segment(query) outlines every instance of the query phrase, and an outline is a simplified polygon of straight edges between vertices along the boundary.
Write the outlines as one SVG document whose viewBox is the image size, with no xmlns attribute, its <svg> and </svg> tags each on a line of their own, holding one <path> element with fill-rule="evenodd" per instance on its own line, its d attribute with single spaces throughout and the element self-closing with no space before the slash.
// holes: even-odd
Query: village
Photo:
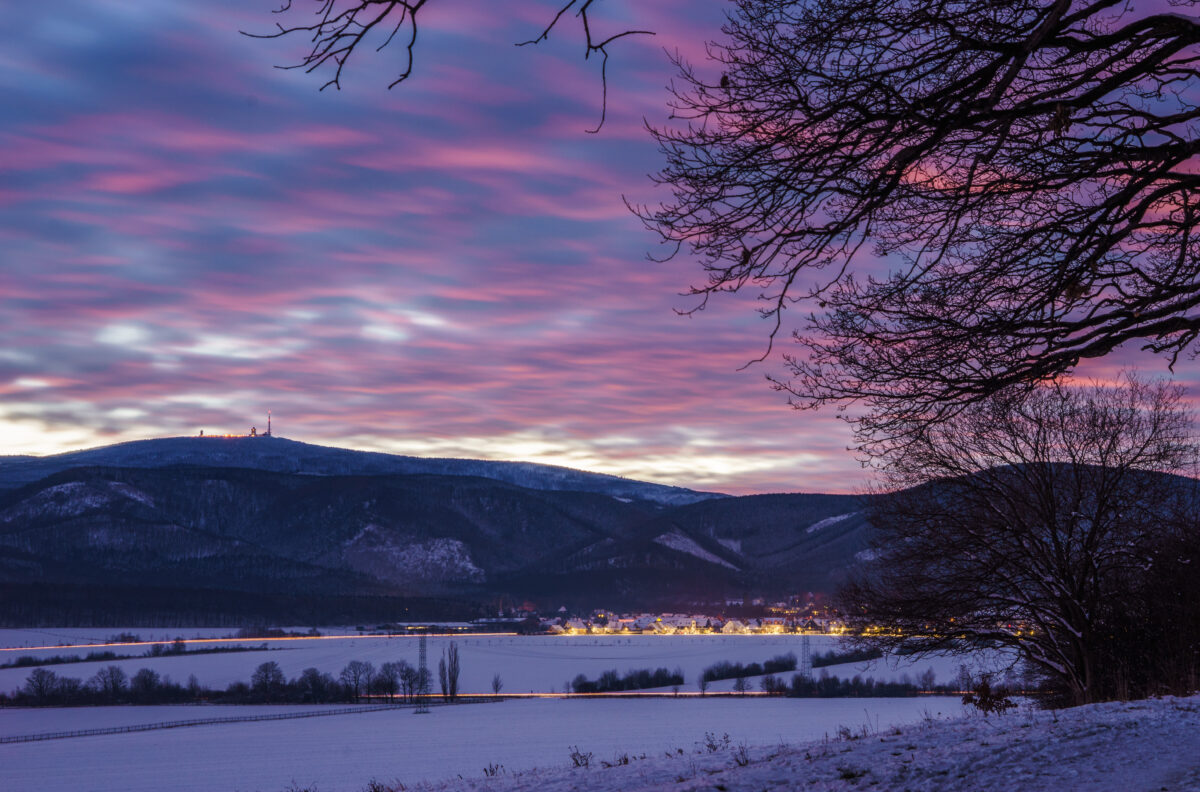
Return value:
<svg viewBox="0 0 1200 792">
<path fill-rule="evenodd" d="M 706 603 L 686 612 L 620 612 L 601 608 L 572 613 L 564 605 L 550 615 L 541 614 L 529 603 L 502 612 L 497 617 L 475 620 L 471 629 L 495 629 L 514 624 L 519 632 L 531 634 L 574 635 L 614 635 L 655 634 L 659 635 L 744 634 L 843 634 L 846 628 L 834 610 L 822 603 L 823 597 L 811 593 L 779 601 L 768 601 L 764 598 L 728 599 L 721 603 Z"/>
</svg>

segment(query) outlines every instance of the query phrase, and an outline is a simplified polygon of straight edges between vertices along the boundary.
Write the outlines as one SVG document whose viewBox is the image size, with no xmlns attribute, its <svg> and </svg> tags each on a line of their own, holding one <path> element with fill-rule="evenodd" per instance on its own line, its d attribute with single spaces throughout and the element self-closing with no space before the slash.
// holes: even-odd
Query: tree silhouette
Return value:
<svg viewBox="0 0 1200 792">
<path fill-rule="evenodd" d="M 800 0 L 740 0 L 702 70 L 680 61 L 681 79 L 673 90 L 673 115 L 684 123 L 653 130 L 669 162 L 656 179 L 672 189 L 672 200 L 636 211 L 667 242 L 700 255 L 709 278 L 694 290 L 700 308 L 718 292 L 757 291 L 773 330 L 791 329 L 802 350 L 785 356 L 788 374 L 774 381 L 799 406 L 858 404 L 860 439 L 869 453 L 872 438 L 893 437 L 915 418 L 937 421 L 999 390 L 1045 380 L 1132 340 L 1174 362 L 1200 335 L 1200 251 L 1195 235 L 1200 207 L 1198 73 L 1200 21 L 1180 12 L 1141 14 L 1114 0 Z M 854 271 L 873 256 L 875 272 Z"/>
<path fill-rule="evenodd" d="M 656 179 L 673 191 L 669 202 L 632 208 L 667 244 L 697 253 L 709 277 L 693 290 L 699 311 L 714 294 L 746 290 L 759 293 L 772 345 L 780 332 L 791 331 L 801 350 L 785 355 L 786 375 L 771 378 L 798 406 L 855 405 L 861 451 L 877 453 L 876 440 L 893 440 L 915 418 L 935 422 L 1008 387 L 1028 388 L 1131 341 L 1174 361 L 1200 338 L 1200 249 L 1195 238 L 1200 202 L 1198 71 L 1200 21 L 1181 11 L 1143 13 L 1115 0 L 737 0 L 704 69 L 682 61 L 671 104 L 677 124 L 652 130 L 668 160 Z M 260 38 L 306 37 L 312 48 L 292 68 L 329 75 L 322 87 L 339 87 L 344 66 L 365 47 L 403 46 L 405 61 L 392 87 L 413 75 L 419 17 L 431 0 L 316 0 L 315 16 L 304 17 L 286 0 L 278 12 L 288 20 Z M 573 18 L 583 30 L 585 55 L 607 60 L 610 44 L 645 30 L 599 34 L 591 17 L 600 0 L 560 0 L 534 45 Z M 1198 0 L 1172 0 L 1175 7 L 1194 7 Z"/>
<path fill-rule="evenodd" d="M 392 88 L 409 79 L 413 74 L 418 33 L 418 16 L 431 0 L 316 0 L 315 18 L 307 16 L 308 22 L 292 23 L 293 0 L 283 0 L 283 5 L 275 12 L 288 17 L 289 24 L 276 23 L 276 31 L 266 34 L 244 33 L 255 38 L 280 38 L 296 36 L 310 39 L 311 47 L 299 62 L 278 68 L 302 70 L 306 73 L 322 72 L 330 75 L 320 90 L 330 87 L 340 89 L 343 69 L 355 54 L 365 48 L 381 51 L 394 43 L 404 48 L 404 64 L 398 75 L 387 87 Z M 548 39 L 564 18 L 575 17 L 584 36 L 584 59 L 597 55 L 601 61 L 602 109 L 600 123 L 590 132 L 597 132 L 603 126 L 607 105 L 607 66 L 610 45 L 623 38 L 635 35 L 653 35 L 653 31 L 628 29 L 606 34 L 599 33 L 591 15 L 597 0 L 570 0 L 561 3 L 546 25 L 535 38 L 517 43 L 518 46 L 534 45 Z"/>
<path fill-rule="evenodd" d="M 251 677 L 251 686 L 255 694 L 263 700 L 270 702 L 281 696 L 287 683 L 287 679 L 279 665 L 273 661 L 268 661 L 258 665 Z"/>
<path fill-rule="evenodd" d="M 128 679 L 126 674 L 120 666 L 114 665 L 108 665 L 98 671 L 89 681 L 89 685 L 105 698 L 113 702 L 125 693 Z"/>
<path fill-rule="evenodd" d="M 1193 461 L 1196 449 L 1178 388 L 1146 384 L 1131 378 L 1119 387 L 1041 387 L 1024 399 L 1000 395 L 975 404 L 941 425 L 927 426 L 890 463 L 886 493 L 872 501 L 868 516 L 874 528 L 869 559 L 840 593 L 840 608 L 852 629 L 868 632 L 870 643 L 907 652 L 974 652 L 985 646 L 1005 648 L 1031 666 L 1071 703 L 1187 688 L 1200 668 L 1200 603 L 1193 599 L 1167 612 L 1160 584 L 1195 591 L 1196 480 L 1173 475 Z M 1149 677 L 1132 667 L 1155 668 Z"/>
</svg>

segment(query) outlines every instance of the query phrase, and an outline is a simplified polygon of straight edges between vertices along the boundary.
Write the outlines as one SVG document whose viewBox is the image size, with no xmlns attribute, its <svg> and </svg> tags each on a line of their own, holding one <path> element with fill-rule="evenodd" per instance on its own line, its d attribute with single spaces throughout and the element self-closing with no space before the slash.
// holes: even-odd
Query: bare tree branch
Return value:
<svg viewBox="0 0 1200 792">
<path fill-rule="evenodd" d="M 315 0 L 317 7 L 315 13 L 316 21 L 310 24 L 286 26 L 276 22 L 276 32 L 266 34 L 242 33 L 253 38 L 275 39 L 298 33 L 310 39 L 312 47 L 299 63 L 277 67 L 285 70 L 300 69 L 310 74 L 323 69 L 332 70 L 332 75 L 319 90 L 332 86 L 340 90 L 342 73 L 346 64 L 373 32 L 390 30 L 376 51 L 388 46 L 401 30 L 408 30 L 405 45 L 406 62 L 401 74 L 387 86 L 391 88 L 411 77 L 414 64 L 414 49 L 418 35 L 417 14 L 429 0 Z M 293 10 L 292 0 L 285 0 L 275 14 L 287 14 Z"/>
<path fill-rule="evenodd" d="M 418 32 L 417 14 L 430 0 L 314 0 L 316 20 L 309 24 L 284 25 L 276 22 L 276 30 L 268 34 L 242 33 L 253 38 L 274 39 L 300 34 L 311 41 L 311 49 L 298 63 L 276 68 L 299 69 L 309 74 L 323 70 L 333 72 L 321 87 L 321 91 L 330 86 L 340 89 L 343 70 L 358 49 L 378 31 L 383 39 L 374 49 L 381 52 L 403 31 L 402 41 L 405 53 L 405 65 L 399 76 L 388 85 L 389 89 L 407 80 L 413 73 L 415 48 Z M 655 35 L 651 30 L 626 29 L 605 37 L 594 34 L 590 12 L 596 0 L 570 0 L 559 7 L 552 19 L 536 38 L 521 42 L 517 46 L 534 45 L 546 41 L 569 11 L 579 20 L 584 36 L 584 59 L 589 59 L 594 53 L 601 56 L 602 109 L 599 124 L 587 132 L 596 133 L 603 127 L 607 111 L 607 69 L 610 45 L 626 37 L 637 35 Z M 293 0 L 283 0 L 283 5 L 274 13 L 287 14 L 293 10 Z"/>
<path fill-rule="evenodd" d="M 863 452 L 872 453 L 874 439 L 892 437 L 915 417 L 936 422 L 997 391 L 1046 380 L 1132 340 L 1174 361 L 1200 338 L 1200 128 L 1200 21 L 1181 13 L 1135 16 L 1117 0 L 958 0 L 931 4 L 913 0 L 738 0 L 722 41 L 709 46 L 719 77 L 707 78 L 683 60 L 671 107 L 681 125 L 653 130 L 669 163 L 656 179 L 672 190 L 672 201 L 638 210 L 645 223 L 669 243 L 688 246 L 701 257 L 709 278 L 692 290 L 701 307 L 715 294 L 750 289 L 760 292 L 771 341 L 788 326 L 802 349 L 785 357 L 789 376 L 774 380 L 800 407 L 858 404 L 867 414 L 856 423 Z M 787 308 L 799 309 L 800 323 L 784 322 Z M 870 256 L 875 274 L 855 274 Z"/>
</svg>

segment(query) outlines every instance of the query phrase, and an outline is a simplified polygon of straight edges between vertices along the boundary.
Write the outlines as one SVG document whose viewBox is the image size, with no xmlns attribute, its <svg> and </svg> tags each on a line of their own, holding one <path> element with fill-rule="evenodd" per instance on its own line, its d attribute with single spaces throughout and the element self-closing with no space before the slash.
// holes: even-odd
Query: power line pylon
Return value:
<svg viewBox="0 0 1200 792">
<path fill-rule="evenodd" d="M 430 682 L 427 661 L 427 637 L 424 633 L 419 636 L 419 656 L 417 704 L 414 714 L 426 714 L 430 712 L 428 701 L 430 690 Z"/>
</svg>

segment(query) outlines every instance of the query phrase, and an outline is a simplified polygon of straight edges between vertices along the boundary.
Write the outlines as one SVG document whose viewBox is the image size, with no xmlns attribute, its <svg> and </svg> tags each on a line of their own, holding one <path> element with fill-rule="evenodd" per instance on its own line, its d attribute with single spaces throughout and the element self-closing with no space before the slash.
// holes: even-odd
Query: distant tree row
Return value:
<svg viewBox="0 0 1200 792">
<path fill-rule="evenodd" d="M 50 669 L 38 667 L 32 671 L 21 688 L 10 695 L 0 694 L 0 705 L 35 706 L 81 706 L 85 705 L 185 703 L 217 699 L 222 694 L 201 687 L 193 674 L 184 686 L 149 668 L 142 668 L 130 677 L 119 665 L 110 665 L 102 668 L 88 680 L 59 675 Z"/>
<path fill-rule="evenodd" d="M 917 683 L 907 680 L 889 681 L 857 676 L 847 679 L 823 674 L 816 678 L 797 673 L 792 679 L 789 687 L 775 677 L 763 678 L 763 692 L 797 698 L 893 697 L 908 697 L 926 693 L 957 694 L 961 692 L 952 686 L 932 684 L 932 679 L 924 679 Z"/>
<path fill-rule="evenodd" d="M 682 669 L 676 668 L 673 672 L 663 667 L 652 671 L 648 669 L 631 670 L 622 676 L 615 670 L 604 671 L 597 680 L 590 680 L 583 674 L 577 675 L 571 683 L 571 689 L 578 694 L 617 692 L 663 687 L 674 687 L 683 685 L 685 681 Z"/>
<path fill-rule="evenodd" d="M 35 706 L 194 703 L 313 703 L 358 702 L 367 697 L 384 697 L 390 700 L 411 701 L 422 688 L 420 672 L 406 661 L 387 662 L 377 668 L 370 662 L 351 660 L 336 677 L 316 668 L 307 668 L 290 681 L 275 661 L 264 662 L 256 668 L 248 681 L 237 681 L 222 690 L 203 687 L 193 674 L 184 685 L 150 668 L 142 668 L 130 676 L 118 665 L 107 665 L 87 680 L 60 675 L 47 668 L 34 668 L 21 688 L 9 695 L 0 693 L 0 705 Z"/>
<path fill-rule="evenodd" d="M 719 662 L 708 667 L 702 672 L 702 679 L 706 682 L 735 678 L 741 678 L 793 671 L 797 668 L 797 657 L 791 652 L 776 656 L 762 663 L 751 663 L 746 665 L 725 661 Z"/>
<path fill-rule="evenodd" d="M 861 647 L 843 651 L 831 650 L 813 655 L 811 662 L 812 667 L 816 668 L 847 663 L 864 662 L 881 658 L 884 654 L 878 647 Z"/>
<path fill-rule="evenodd" d="M 132 656 L 124 655 L 118 655 L 109 649 L 102 651 L 92 651 L 83 656 L 77 655 L 58 655 L 41 657 L 29 655 L 23 655 L 8 663 L 0 664 L 0 669 L 15 668 L 25 668 L 86 662 L 101 662 L 122 659 L 127 659 Z"/>
<path fill-rule="evenodd" d="M 209 647 L 189 650 L 185 643 L 180 638 L 169 644 L 155 644 L 139 655 L 131 654 L 118 654 L 112 650 L 93 651 L 83 655 L 58 655 L 41 657 L 23 654 L 8 664 L 0 664 L 0 669 L 31 667 L 89 662 L 99 662 L 128 659 L 139 657 L 164 657 L 185 654 L 195 655 L 263 651 L 267 651 L 266 645 L 252 646 L 227 646 Z M 127 641 L 133 643 L 139 640 Z"/>
</svg>

